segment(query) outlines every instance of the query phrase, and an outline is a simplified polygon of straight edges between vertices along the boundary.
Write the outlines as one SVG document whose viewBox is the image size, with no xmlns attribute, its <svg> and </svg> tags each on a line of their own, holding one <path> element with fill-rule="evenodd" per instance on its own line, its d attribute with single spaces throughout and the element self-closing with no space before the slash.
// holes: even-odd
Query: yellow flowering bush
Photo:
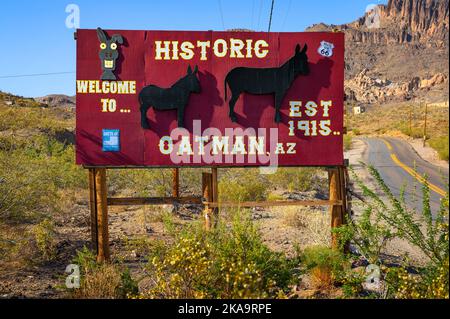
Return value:
<svg viewBox="0 0 450 319">
<path fill-rule="evenodd" d="M 208 271 L 212 263 L 208 257 L 207 245 L 204 246 L 200 238 L 196 238 L 182 237 L 174 246 L 167 251 L 163 259 L 156 256 L 152 258 L 150 268 L 152 268 L 154 284 L 150 290 L 144 293 L 144 295 L 153 298 L 204 298 L 206 295 L 202 288 L 202 281 L 208 277 Z"/>
<path fill-rule="evenodd" d="M 396 298 L 403 299 L 449 299 L 449 260 L 447 259 L 443 264 L 433 269 L 426 269 L 423 273 L 414 275 L 409 273 L 406 269 L 402 268 L 395 269 L 391 269 L 387 277 L 394 290 L 392 295 Z"/>
<path fill-rule="evenodd" d="M 223 226 L 207 233 L 198 225 L 190 227 L 175 237 L 176 244 L 165 248 L 152 258 L 147 267 L 150 281 L 152 282 L 151 288 L 141 293 L 140 298 L 266 298 L 283 296 L 283 290 L 287 290 L 288 285 L 293 277 L 293 271 L 292 261 L 288 260 L 284 255 L 270 251 L 262 242 L 258 233 L 251 222 L 241 216 L 235 219 L 230 228 Z"/>
</svg>

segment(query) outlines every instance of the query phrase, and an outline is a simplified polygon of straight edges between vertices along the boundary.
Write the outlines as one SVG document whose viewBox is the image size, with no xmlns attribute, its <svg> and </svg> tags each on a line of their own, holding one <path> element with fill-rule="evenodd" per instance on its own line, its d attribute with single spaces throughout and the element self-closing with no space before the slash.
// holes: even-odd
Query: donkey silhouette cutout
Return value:
<svg viewBox="0 0 450 319">
<path fill-rule="evenodd" d="M 280 67 L 266 68 L 258 68 L 238 67 L 231 70 L 227 75 L 224 82 L 225 90 L 225 102 L 227 99 L 227 85 L 229 86 L 232 96 L 229 102 L 229 116 L 234 123 L 237 119 L 234 109 L 236 102 L 242 92 L 259 95 L 273 94 L 275 99 L 275 107 L 276 111 L 275 118 L 275 122 L 279 123 L 281 119 L 280 109 L 282 101 L 286 93 L 296 78 L 300 75 L 308 75 L 309 71 L 308 58 L 306 54 L 307 48 L 306 43 L 301 51 L 300 44 L 297 44 L 294 56 L 292 57 Z"/>
<path fill-rule="evenodd" d="M 109 40 L 107 35 L 101 28 L 97 28 L 97 35 L 100 42 L 100 47 L 99 56 L 101 61 L 101 65 L 102 71 L 101 80 L 116 80 L 117 78 L 114 72 L 116 70 L 117 62 L 116 62 L 119 57 L 118 44 L 122 45 L 124 42 L 123 37 L 119 34 L 113 34 Z"/>
<path fill-rule="evenodd" d="M 141 117 L 141 125 L 143 129 L 150 129 L 146 114 L 149 108 L 152 107 L 156 110 L 177 110 L 178 127 L 184 127 L 184 113 L 191 93 L 200 93 L 200 83 L 197 77 L 198 69 L 196 65 L 194 71 L 192 71 L 191 66 L 189 66 L 186 75 L 179 80 L 169 88 L 161 88 L 155 85 L 146 86 L 139 92 L 139 98 Z"/>
</svg>

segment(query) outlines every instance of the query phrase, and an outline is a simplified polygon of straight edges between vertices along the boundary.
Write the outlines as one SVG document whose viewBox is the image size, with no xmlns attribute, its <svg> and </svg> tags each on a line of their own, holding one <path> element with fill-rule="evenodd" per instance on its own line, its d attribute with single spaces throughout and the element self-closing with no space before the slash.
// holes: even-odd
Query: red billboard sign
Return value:
<svg viewBox="0 0 450 319">
<path fill-rule="evenodd" d="M 149 166 L 158 167 L 181 166 L 330 166 L 343 165 L 344 33 L 295 33 L 164 31 L 86 30 L 77 30 L 76 135 L 76 162 L 88 166 Z"/>
</svg>

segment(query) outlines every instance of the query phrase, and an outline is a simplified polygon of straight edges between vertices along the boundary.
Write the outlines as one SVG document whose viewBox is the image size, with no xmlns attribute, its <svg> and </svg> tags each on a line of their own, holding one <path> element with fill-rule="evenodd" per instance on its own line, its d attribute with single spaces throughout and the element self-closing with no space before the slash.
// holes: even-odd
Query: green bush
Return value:
<svg viewBox="0 0 450 319">
<path fill-rule="evenodd" d="M 344 150 L 347 151 L 351 149 L 352 145 L 352 136 L 347 134 L 345 134 L 343 139 L 344 145 Z"/>
<path fill-rule="evenodd" d="M 397 128 L 404 134 L 413 138 L 423 138 L 424 129 L 423 127 L 411 126 L 411 129 L 408 122 L 402 121 L 401 121 L 401 122 L 397 124 Z"/>
<path fill-rule="evenodd" d="M 449 136 L 447 135 L 448 136 L 443 136 L 431 138 L 429 141 L 429 145 L 438 152 L 440 159 L 448 161 L 449 159 Z"/>
<path fill-rule="evenodd" d="M 46 261 L 53 260 L 56 256 L 56 240 L 55 235 L 56 237 L 55 227 L 54 223 L 50 219 L 46 219 L 41 222 L 33 227 L 32 232 L 41 257 Z"/>
<path fill-rule="evenodd" d="M 344 260 L 342 254 L 338 251 L 325 246 L 312 246 L 306 248 L 303 252 L 301 256 L 302 265 L 309 269 L 319 266 L 329 266 L 334 269 L 340 269 L 343 265 Z"/>
<path fill-rule="evenodd" d="M 338 251 L 325 246 L 312 246 L 306 248 L 300 257 L 302 265 L 310 275 L 313 287 L 321 289 L 325 288 L 329 288 L 334 285 L 343 281 L 343 278 L 347 277 L 350 278 L 346 273 L 350 268 L 348 263 L 344 256 Z"/>
<path fill-rule="evenodd" d="M 411 209 L 405 199 L 405 187 L 402 187 L 399 198 L 394 195 L 374 167 L 368 165 L 368 170 L 382 192 L 382 196 L 368 188 L 353 172 L 353 177 L 363 193 L 364 199 L 362 204 L 365 208 L 362 218 L 355 220 L 348 220 L 347 224 L 337 229 L 336 232 L 342 244 L 350 240 L 370 263 L 381 265 L 381 275 L 388 285 L 388 291 L 391 297 L 400 298 L 444 298 L 448 298 L 449 288 L 448 280 L 449 256 L 449 229 L 448 225 L 449 203 L 449 193 L 442 199 L 439 209 L 433 214 L 430 204 L 430 191 L 427 183 L 422 184 L 422 199 L 423 207 L 421 212 Z M 381 257 L 382 252 L 388 241 L 395 237 L 405 240 L 410 244 L 417 247 L 428 259 L 427 264 L 419 270 L 417 276 L 406 272 L 407 265 L 396 270 L 385 266 Z"/>
<path fill-rule="evenodd" d="M 291 191 L 309 191 L 323 187 L 323 180 L 320 176 L 321 170 L 317 168 L 278 168 L 276 174 L 267 175 L 267 179 L 269 180 L 271 188 Z"/>
<path fill-rule="evenodd" d="M 0 216 L 6 218 L 3 220 L 26 220 L 31 221 L 60 210 L 61 200 L 66 197 L 64 192 L 87 187 L 87 180 L 85 171 L 74 164 L 74 149 L 72 145 L 65 145 L 52 138 L 37 134 L 33 139 L 25 140 L 8 138 L 0 140 L 0 191 L 3 195 L 0 199 Z"/>
<path fill-rule="evenodd" d="M 295 260 L 289 260 L 282 254 L 273 252 L 264 245 L 258 232 L 249 217 L 237 212 L 230 227 L 221 226 L 209 232 L 205 232 L 200 225 L 194 225 L 183 230 L 175 238 L 175 245 L 170 245 L 153 256 L 148 266 L 148 274 L 155 284 L 150 289 L 142 293 L 141 298 L 268 298 L 283 295 L 294 277 Z"/>
<path fill-rule="evenodd" d="M 449 299 L 449 260 L 447 259 L 438 265 L 428 266 L 421 270 L 419 275 L 410 274 L 405 267 L 389 268 L 386 276 L 386 280 L 389 284 L 389 288 L 391 295 L 395 296 L 395 298 L 404 299 Z"/>
<path fill-rule="evenodd" d="M 265 176 L 258 174 L 256 170 L 235 169 L 237 170 L 229 171 L 220 178 L 219 183 L 219 201 L 232 201 L 236 202 L 265 200 L 268 193 L 268 185 Z"/>
<path fill-rule="evenodd" d="M 0 105 L 0 131 L 16 131 L 24 129 L 31 130 L 36 129 L 42 132 L 56 132 L 63 129 L 70 128 L 70 124 L 68 122 L 61 119 L 61 110 L 43 109 L 32 107 L 6 107 Z"/>
</svg>

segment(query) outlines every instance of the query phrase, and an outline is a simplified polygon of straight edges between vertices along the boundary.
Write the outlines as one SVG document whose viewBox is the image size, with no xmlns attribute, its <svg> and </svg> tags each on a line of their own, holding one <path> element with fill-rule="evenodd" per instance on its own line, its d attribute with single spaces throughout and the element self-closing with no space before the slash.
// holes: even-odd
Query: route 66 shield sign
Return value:
<svg viewBox="0 0 450 319">
<path fill-rule="evenodd" d="M 333 55 L 333 51 L 334 45 L 331 43 L 325 41 L 321 41 L 321 44 L 319 48 L 318 49 L 318 53 L 323 56 L 326 57 L 330 57 Z"/>
</svg>

